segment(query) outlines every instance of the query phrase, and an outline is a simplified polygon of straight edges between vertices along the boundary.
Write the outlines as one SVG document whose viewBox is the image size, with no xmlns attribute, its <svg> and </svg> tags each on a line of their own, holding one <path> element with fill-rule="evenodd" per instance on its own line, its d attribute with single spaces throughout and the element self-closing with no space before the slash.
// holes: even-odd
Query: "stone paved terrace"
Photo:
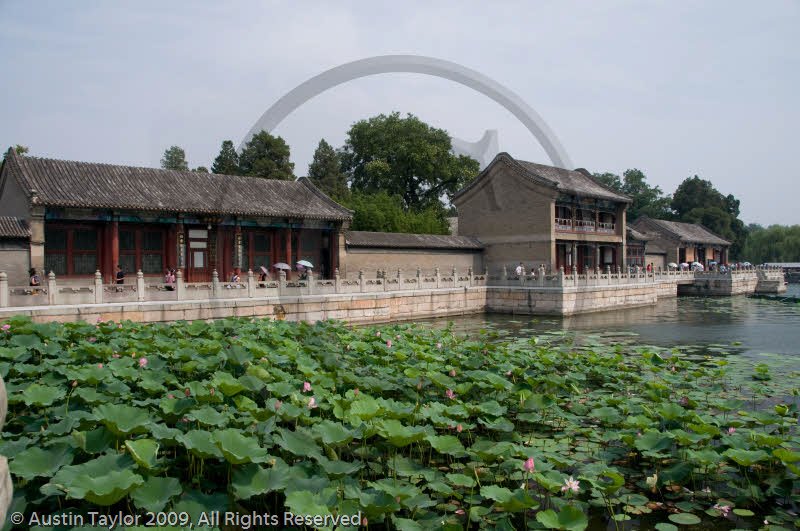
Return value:
<svg viewBox="0 0 800 531">
<path fill-rule="evenodd" d="M 4 273 L 0 271 L 0 320 L 19 314 L 28 315 L 38 321 L 73 321 L 98 319 L 149 321 L 166 321 L 222 318 L 232 316 L 270 317 L 313 321 L 332 318 L 354 322 L 373 322 L 490 311 L 532 314 L 566 315 L 654 304 L 659 297 L 673 297 L 679 294 L 723 295 L 786 291 L 780 269 L 751 267 L 725 273 L 683 271 L 623 272 L 599 271 L 583 274 L 559 272 L 550 275 L 541 269 L 518 276 L 502 272 L 496 276 L 452 269 L 443 275 L 439 269 L 424 275 L 419 269 L 411 274 L 381 272 L 369 279 L 361 271 L 357 278 L 319 280 L 310 275 L 308 280 L 288 282 L 283 274 L 277 281 L 259 282 L 250 271 L 240 283 L 220 282 L 215 271 L 211 283 L 184 283 L 180 274 L 173 285 L 147 283 L 140 272 L 132 284 L 103 284 L 100 272 L 96 272 L 94 282 L 61 284 L 51 272 L 43 287 L 9 286 Z"/>
</svg>

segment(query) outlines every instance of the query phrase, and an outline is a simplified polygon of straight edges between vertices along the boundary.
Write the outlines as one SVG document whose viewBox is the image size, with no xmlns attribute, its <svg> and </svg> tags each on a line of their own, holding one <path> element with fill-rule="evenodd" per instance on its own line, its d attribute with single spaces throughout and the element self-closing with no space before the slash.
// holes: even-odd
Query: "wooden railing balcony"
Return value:
<svg viewBox="0 0 800 531">
<path fill-rule="evenodd" d="M 612 234 L 616 232 L 616 227 L 615 223 L 599 222 L 598 225 L 597 232 L 606 233 L 610 233 Z"/>
<path fill-rule="evenodd" d="M 572 231 L 572 220 L 568 218 L 561 218 L 555 217 L 555 229 L 563 231 Z"/>
<path fill-rule="evenodd" d="M 595 222 L 592 220 L 575 220 L 575 230 L 583 232 L 595 232 Z"/>
</svg>

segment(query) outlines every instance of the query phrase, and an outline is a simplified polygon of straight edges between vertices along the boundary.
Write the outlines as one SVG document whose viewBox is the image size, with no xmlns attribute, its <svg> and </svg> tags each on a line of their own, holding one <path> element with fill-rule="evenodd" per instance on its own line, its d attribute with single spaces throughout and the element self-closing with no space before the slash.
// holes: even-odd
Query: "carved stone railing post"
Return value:
<svg viewBox="0 0 800 531">
<path fill-rule="evenodd" d="M 402 269 L 398 268 L 396 277 L 397 281 L 397 289 L 399 290 L 403 289 Z"/>
<path fill-rule="evenodd" d="M 458 285 L 457 268 L 453 267 L 452 269 L 453 287 L 457 287 Z"/>
<path fill-rule="evenodd" d="M 182 271 L 181 269 L 178 269 L 175 274 L 176 278 L 175 282 L 176 286 L 175 288 L 177 296 L 177 300 L 183 300 L 185 297 L 185 288 Z"/>
<path fill-rule="evenodd" d="M 215 268 L 212 272 L 212 297 L 217 299 L 220 295 L 221 289 L 218 272 Z"/>
<path fill-rule="evenodd" d="M 0 271 L 0 307 L 7 307 L 9 304 L 9 294 L 8 277 L 6 271 Z"/>
<path fill-rule="evenodd" d="M 468 269 L 468 287 L 471 287 L 473 282 L 473 269 L 471 265 Z"/>
<path fill-rule="evenodd" d="M 307 278 L 307 292 L 309 295 L 313 294 L 314 284 L 315 283 L 313 270 L 309 268 Z"/>
<path fill-rule="evenodd" d="M 8 463 L 6 457 L 0 455 L 0 522 L 6 522 L 7 511 L 11 505 L 13 496 L 13 484 L 9 472 Z M 0 376 L 0 431 L 1 431 L 6 417 L 7 409 L 7 395 L 4 383 Z"/>
<path fill-rule="evenodd" d="M 341 285 L 340 272 L 338 268 L 339 267 L 336 267 L 334 272 L 334 276 L 335 290 L 336 293 L 341 293 Z"/>
<path fill-rule="evenodd" d="M 279 295 L 283 295 L 285 293 L 286 289 L 286 274 L 285 270 L 281 269 L 279 275 L 279 284 L 278 282 Z"/>
<path fill-rule="evenodd" d="M 524 286 L 525 280 L 526 271 L 524 265 L 521 265 L 521 273 L 518 280 L 521 286 Z"/>
<path fill-rule="evenodd" d="M 136 279 L 137 301 L 145 301 L 146 297 L 145 285 L 143 273 L 140 269 L 136 274 Z"/>
<path fill-rule="evenodd" d="M 94 301 L 98 304 L 103 302 L 103 287 L 101 271 L 97 270 L 94 276 Z"/>
<path fill-rule="evenodd" d="M 58 295 L 56 279 L 55 275 L 52 270 L 47 276 L 47 283 L 48 301 L 50 305 L 54 305 L 58 304 Z"/>
<path fill-rule="evenodd" d="M 542 287 L 543 285 L 544 287 L 545 280 L 545 276 L 546 272 L 544 266 L 540 265 L 537 276 L 538 278 L 538 286 Z"/>
<path fill-rule="evenodd" d="M 504 282 L 507 281 L 508 277 L 508 273 L 506 265 L 504 263 L 502 273 L 502 279 Z"/>
<path fill-rule="evenodd" d="M 436 267 L 435 269 L 436 289 L 440 288 L 441 280 L 440 270 L 439 267 Z"/>
<path fill-rule="evenodd" d="M 421 268 L 418 266 L 416 270 L 416 284 L 415 289 L 420 289 L 421 287 L 422 279 L 422 275 Z"/>
<path fill-rule="evenodd" d="M 364 272 L 363 270 L 359 270 L 358 277 L 360 292 L 365 292 L 366 290 L 366 284 L 364 276 Z"/>
<path fill-rule="evenodd" d="M 250 269 L 248 269 L 247 276 L 247 289 L 249 298 L 255 298 L 255 291 L 256 287 L 254 275 L 253 271 Z"/>
</svg>

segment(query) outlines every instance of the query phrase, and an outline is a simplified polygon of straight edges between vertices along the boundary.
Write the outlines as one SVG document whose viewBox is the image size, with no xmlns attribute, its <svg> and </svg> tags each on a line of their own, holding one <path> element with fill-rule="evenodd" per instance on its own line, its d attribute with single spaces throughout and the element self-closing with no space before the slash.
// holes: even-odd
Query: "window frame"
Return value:
<svg viewBox="0 0 800 531">
<path fill-rule="evenodd" d="M 57 276 L 63 278 L 84 278 L 93 276 L 100 266 L 100 260 L 103 254 L 103 229 L 96 225 L 81 223 L 72 224 L 50 223 L 45 222 L 45 236 L 44 249 L 45 267 L 47 270 L 47 261 L 48 255 L 63 255 L 65 259 L 66 272 Z M 74 235 L 75 231 L 87 231 L 94 232 L 95 236 L 95 246 L 94 250 L 74 249 Z M 94 255 L 95 259 L 95 270 L 90 273 L 74 273 L 74 257 L 77 255 Z M 56 230 L 65 232 L 65 249 L 48 249 L 47 240 L 47 232 Z M 52 268 L 46 271 L 47 275 Z"/>
</svg>

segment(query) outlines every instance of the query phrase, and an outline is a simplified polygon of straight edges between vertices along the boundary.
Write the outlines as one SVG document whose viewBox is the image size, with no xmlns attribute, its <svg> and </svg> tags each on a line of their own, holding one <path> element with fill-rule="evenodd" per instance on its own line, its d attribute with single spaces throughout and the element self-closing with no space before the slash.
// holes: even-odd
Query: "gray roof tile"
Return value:
<svg viewBox="0 0 800 531">
<path fill-rule="evenodd" d="M 352 212 L 329 198 L 304 177 L 294 182 L 249 177 L 178 171 L 115 165 L 46 159 L 18 155 L 10 148 L 6 158 L 6 165 L 30 199 L 34 189 L 38 203 L 49 206 L 120 209 L 301 218 L 342 221 L 352 219 Z"/>
<path fill-rule="evenodd" d="M 642 230 L 645 226 L 659 232 L 663 232 L 676 238 L 683 242 L 690 243 L 697 243 L 728 246 L 732 243 L 718 236 L 700 224 L 670 221 L 650 218 L 644 216 L 636 221 L 637 229 Z"/>
<path fill-rule="evenodd" d="M 29 227 L 24 219 L 18 217 L 0 216 L 0 238 L 28 238 L 32 235 Z"/>
<path fill-rule="evenodd" d="M 353 247 L 413 248 L 426 249 L 483 249 L 484 245 L 474 238 L 463 236 L 458 236 L 423 234 L 392 233 L 361 231 L 349 231 L 344 233 L 346 244 Z"/>
</svg>

